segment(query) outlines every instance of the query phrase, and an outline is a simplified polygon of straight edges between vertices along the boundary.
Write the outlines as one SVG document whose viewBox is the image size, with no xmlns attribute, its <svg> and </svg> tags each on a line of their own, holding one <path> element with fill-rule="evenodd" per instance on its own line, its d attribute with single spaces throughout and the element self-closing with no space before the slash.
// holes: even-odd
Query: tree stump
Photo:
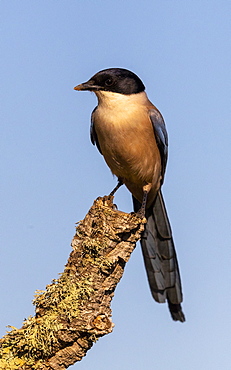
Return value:
<svg viewBox="0 0 231 370">
<path fill-rule="evenodd" d="M 0 369 L 9 370 L 27 370 L 31 369 L 48 370 L 63 370 L 81 360 L 97 339 L 111 332 L 114 325 L 111 319 L 112 314 L 110 306 L 115 289 L 123 274 L 124 268 L 144 228 L 145 219 L 141 220 L 136 214 L 129 214 L 116 210 L 113 201 L 113 197 L 105 197 L 96 200 L 83 221 L 79 222 L 76 228 L 76 233 L 72 241 L 72 251 L 64 270 L 60 277 L 47 286 L 45 291 L 37 291 L 34 301 L 35 309 L 35 316 L 24 321 L 22 328 L 18 329 L 11 327 L 10 331 L 0 340 Z"/>
</svg>

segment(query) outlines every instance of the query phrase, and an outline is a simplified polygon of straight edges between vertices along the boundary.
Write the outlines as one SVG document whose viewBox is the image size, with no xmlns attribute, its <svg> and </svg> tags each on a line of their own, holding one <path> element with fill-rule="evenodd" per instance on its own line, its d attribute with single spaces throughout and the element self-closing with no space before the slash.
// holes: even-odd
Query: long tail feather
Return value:
<svg viewBox="0 0 231 370">
<path fill-rule="evenodd" d="M 141 239 L 141 243 L 145 266 L 152 295 L 155 300 L 160 303 L 164 303 L 167 299 L 169 309 L 173 320 L 183 322 L 185 321 L 185 317 L 181 307 L 181 303 L 183 299 L 179 268 L 173 239 L 170 225 L 161 191 L 160 189 L 153 204 L 146 212 L 147 223 Z M 134 209 L 136 213 L 141 205 L 133 196 Z"/>
</svg>

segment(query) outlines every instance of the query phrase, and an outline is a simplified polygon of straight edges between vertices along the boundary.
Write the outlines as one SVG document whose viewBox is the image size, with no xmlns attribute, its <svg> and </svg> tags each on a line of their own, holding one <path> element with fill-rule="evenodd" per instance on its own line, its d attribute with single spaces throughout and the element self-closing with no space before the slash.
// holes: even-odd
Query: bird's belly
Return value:
<svg viewBox="0 0 231 370">
<path fill-rule="evenodd" d="M 159 186 L 161 177 L 161 165 L 160 154 L 156 142 L 152 125 L 146 114 L 136 119 L 129 117 L 122 117 L 122 119 L 114 118 L 111 114 L 110 120 L 106 120 L 101 116 L 95 116 L 94 125 L 101 150 L 106 162 L 114 175 L 123 179 L 124 183 L 132 193 L 138 200 L 142 200 L 143 190 L 144 185 L 151 183 L 154 193 Z"/>
<path fill-rule="evenodd" d="M 121 177 L 137 184 L 140 184 L 152 182 L 153 175 L 157 163 L 157 159 L 153 154 L 152 148 L 147 145 L 145 145 L 133 135 L 122 135 L 121 137 L 117 136 L 116 140 L 110 142 L 110 143 L 102 145 L 102 152 L 106 161 L 112 172 L 114 174 L 119 177 Z"/>
</svg>

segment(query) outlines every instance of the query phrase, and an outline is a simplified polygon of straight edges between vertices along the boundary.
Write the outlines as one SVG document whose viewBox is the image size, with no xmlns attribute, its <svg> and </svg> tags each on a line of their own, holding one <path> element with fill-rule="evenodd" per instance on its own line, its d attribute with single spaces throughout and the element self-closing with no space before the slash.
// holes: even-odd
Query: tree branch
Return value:
<svg viewBox="0 0 231 370">
<path fill-rule="evenodd" d="M 111 311 L 110 304 L 114 295 L 114 291 L 123 274 L 124 268 L 143 230 L 145 220 L 141 220 L 134 214 L 127 214 L 114 209 L 113 197 L 103 197 L 96 200 L 83 221 L 79 222 L 72 243 L 73 249 L 63 272 L 58 279 L 53 280 L 51 284 L 47 286 L 45 291 L 37 291 L 34 302 L 36 315 L 25 320 L 21 329 L 12 328 L 0 341 L 0 369 L 9 370 L 17 369 L 22 370 L 36 369 L 43 370 L 63 370 L 81 359 L 92 346 L 97 339 L 111 332 L 114 325 L 111 320 Z"/>
</svg>

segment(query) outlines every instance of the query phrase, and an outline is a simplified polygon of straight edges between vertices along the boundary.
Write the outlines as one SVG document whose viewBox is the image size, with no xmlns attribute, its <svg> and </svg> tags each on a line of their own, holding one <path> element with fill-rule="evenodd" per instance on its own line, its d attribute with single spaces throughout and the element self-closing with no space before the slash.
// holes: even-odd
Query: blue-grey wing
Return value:
<svg viewBox="0 0 231 370">
<path fill-rule="evenodd" d="M 96 111 L 97 107 L 95 107 L 92 113 L 91 118 L 90 134 L 90 138 L 93 145 L 97 144 L 96 145 L 100 153 L 102 154 L 99 143 L 95 129 L 94 124 L 94 112 Z"/>
<path fill-rule="evenodd" d="M 160 153 L 161 158 L 162 170 L 162 183 L 163 181 L 166 167 L 168 154 L 168 138 L 167 131 L 166 129 L 164 120 L 160 112 L 156 109 L 151 109 L 149 112 L 150 117 L 153 127 L 156 140 Z"/>
</svg>

